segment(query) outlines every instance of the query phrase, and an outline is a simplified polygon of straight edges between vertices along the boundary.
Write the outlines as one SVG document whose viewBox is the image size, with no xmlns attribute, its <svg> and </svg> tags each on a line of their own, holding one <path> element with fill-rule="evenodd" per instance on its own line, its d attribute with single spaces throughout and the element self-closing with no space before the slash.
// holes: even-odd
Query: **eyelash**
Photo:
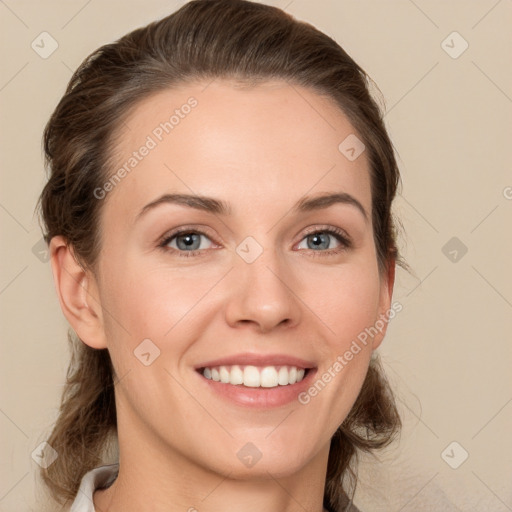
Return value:
<svg viewBox="0 0 512 512">
<path fill-rule="evenodd" d="M 351 248 L 352 246 L 350 239 L 344 231 L 338 228 L 312 228 L 311 230 L 307 230 L 301 241 L 308 236 L 319 233 L 331 235 L 341 244 L 338 248 L 319 251 L 309 249 L 308 251 L 312 252 L 314 256 L 326 256 L 338 254 Z M 199 249 L 191 251 L 182 251 L 172 248 L 166 247 L 173 239 L 182 234 L 194 234 L 203 235 L 208 238 L 211 239 L 208 234 L 202 231 L 185 227 L 164 235 L 160 242 L 158 243 L 158 247 L 167 252 L 171 252 L 178 253 L 178 257 L 194 257 L 202 255 L 206 251 L 203 249 Z"/>
</svg>

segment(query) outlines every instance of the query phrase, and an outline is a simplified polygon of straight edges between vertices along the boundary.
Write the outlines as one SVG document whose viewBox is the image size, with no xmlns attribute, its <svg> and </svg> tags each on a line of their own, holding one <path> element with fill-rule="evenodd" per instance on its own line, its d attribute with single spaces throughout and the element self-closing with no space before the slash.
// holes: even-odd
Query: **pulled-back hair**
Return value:
<svg viewBox="0 0 512 512">
<path fill-rule="evenodd" d="M 344 113 L 365 145 L 370 170 L 374 240 L 380 273 L 396 263 L 406 266 L 399 256 L 396 241 L 396 225 L 390 210 L 400 178 L 392 144 L 386 131 L 381 111 L 370 91 L 371 79 L 335 41 L 309 24 L 297 20 L 278 8 L 243 0 L 193 0 L 171 15 L 131 32 L 113 43 L 104 45 L 86 58 L 73 75 L 44 132 L 44 150 L 49 179 L 40 197 L 40 209 L 46 243 L 59 234 L 66 239 L 79 263 L 93 272 L 102 249 L 99 220 L 103 203 L 93 194 L 112 174 L 111 158 L 116 130 L 137 104 L 156 92 L 197 80 L 230 79 L 249 85 L 268 80 L 284 80 L 290 84 L 305 87 L 332 100 Z M 104 462 L 105 453 L 118 441 L 114 389 L 115 372 L 107 349 L 94 349 L 83 343 L 71 329 L 69 335 L 72 355 L 58 417 L 47 441 L 60 455 L 41 475 L 53 498 L 61 504 L 75 497 L 84 474 Z M 349 502 L 348 495 L 355 493 L 357 450 L 369 452 L 389 444 L 400 430 L 401 424 L 393 396 L 377 357 L 372 357 L 363 386 L 352 409 L 331 440 L 323 504 L 337 511 Z"/>
</svg>

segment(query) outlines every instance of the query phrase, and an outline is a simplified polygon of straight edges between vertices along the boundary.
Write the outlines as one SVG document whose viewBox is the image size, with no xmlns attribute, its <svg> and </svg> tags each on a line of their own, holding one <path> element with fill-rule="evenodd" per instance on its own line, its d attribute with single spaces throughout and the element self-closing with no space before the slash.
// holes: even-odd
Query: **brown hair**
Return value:
<svg viewBox="0 0 512 512">
<path fill-rule="evenodd" d="M 200 79 L 229 78 L 251 85 L 263 80 L 284 80 L 293 85 L 303 86 L 333 100 L 347 116 L 365 145 L 370 165 L 374 238 L 380 273 L 396 263 L 406 267 L 399 255 L 396 243 L 396 226 L 390 209 L 400 178 L 392 144 L 386 131 L 380 109 L 370 94 L 370 78 L 335 41 L 309 24 L 297 20 L 278 8 L 243 0 L 193 0 L 168 17 L 133 31 L 112 44 L 106 44 L 87 57 L 73 75 L 63 96 L 45 128 L 44 147 L 49 179 L 39 199 L 46 243 L 61 234 L 73 249 L 77 262 L 93 271 L 101 250 L 101 235 L 98 225 L 103 201 L 97 200 L 93 191 L 104 184 L 112 170 L 110 164 L 115 132 L 134 106 L 153 93 L 177 85 Z M 101 463 L 109 446 L 116 441 L 115 375 L 107 349 L 96 350 L 84 345 L 70 329 L 72 353 L 58 418 L 47 441 L 60 455 L 41 475 L 53 497 L 60 503 L 74 498 L 84 474 Z M 369 452 L 389 444 L 400 430 L 401 423 L 390 388 L 382 372 L 378 357 L 373 357 L 360 393 L 351 411 L 331 440 L 324 501 L 326 507 L 337 510 L 347 504 L 346 477 L 352 484 L 352 496 L 357 482 L 353 461 L 357 461 L 357 449 Z"/>
</svg>

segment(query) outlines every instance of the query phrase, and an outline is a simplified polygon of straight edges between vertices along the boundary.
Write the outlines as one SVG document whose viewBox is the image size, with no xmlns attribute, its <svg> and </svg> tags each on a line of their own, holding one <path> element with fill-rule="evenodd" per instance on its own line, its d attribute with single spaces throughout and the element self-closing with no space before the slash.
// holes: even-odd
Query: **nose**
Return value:
<svg viewBox="0 0 512 512">
<path fill-rule="evenodd" d="M 226 309 L 226 321 L 232 327 L 238 328 L 246 326 L 262 333 L 269 332 L 276 328 L 293 327 L 300 323 L 301 315 L 300 300 L 294 291 L 294 280 L 293 271 L 274 250 L 266 249 L 253 263 L 248 263 L 235 254 L 235 268 L 231 275 L 229 299 Z"/>
</svg>

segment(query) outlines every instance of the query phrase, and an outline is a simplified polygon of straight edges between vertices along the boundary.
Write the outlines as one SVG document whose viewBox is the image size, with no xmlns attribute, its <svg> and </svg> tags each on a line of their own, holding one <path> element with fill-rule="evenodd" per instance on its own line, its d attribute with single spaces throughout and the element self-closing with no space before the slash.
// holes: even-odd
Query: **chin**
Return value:
<svg viewBox="0 0 512 512">
<path fill-rule="evenodd" d="M 255 479 L 267 480 L 270 475 L 275 478 L 282 478 L 290 476 L 298 472 L 314 458 L 313 451 L 303 449 L 297 450 L 297 446 L 301 446 L 300 443 L 293 443 L 286 447 L 280 446 L 279 448 L 268 443 L 260 443 L 261 448 L 257 448 L 257 444 L 249 441 L 227 458 L 225 454 L 219 454 L 211 468 L 215 472 L 226 475 L 235 480 L 248 480 Z"/>
</svg>

